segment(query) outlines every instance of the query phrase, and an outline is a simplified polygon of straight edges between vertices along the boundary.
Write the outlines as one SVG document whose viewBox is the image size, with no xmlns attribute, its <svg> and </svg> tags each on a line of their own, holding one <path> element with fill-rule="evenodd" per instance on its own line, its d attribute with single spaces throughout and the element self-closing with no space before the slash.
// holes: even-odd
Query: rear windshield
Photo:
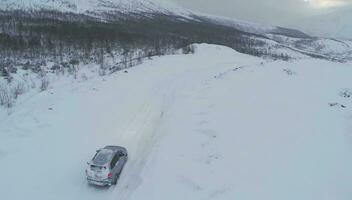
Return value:
<svg viewBox="0 0 352 200">
<path fill-rule="evenodd" d="M 98 166 L 92 165 L 90 166 L 91 170 L 96 171 L 100 171 L 104 168 L 106 168 L 102 166 Z"/>
<path fill-rule="evenodd" d="M 101 166 L 107 164 L 110 160 L 111 162 L 111 160 L 113 156 L 113 151 L 105 149 L 100 150 L 94 157 L 93 160 L 94 165 L 99 165 Z"/>
</svg>

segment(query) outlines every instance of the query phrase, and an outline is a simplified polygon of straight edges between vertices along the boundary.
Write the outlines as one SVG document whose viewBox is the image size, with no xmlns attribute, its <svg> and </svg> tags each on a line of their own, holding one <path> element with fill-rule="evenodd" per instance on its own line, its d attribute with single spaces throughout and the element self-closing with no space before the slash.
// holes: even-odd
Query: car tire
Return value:
<svg viewBox="0 0 352 200">
<path fill-rule="evenodd" d="M 119 174 L 117 175 L 116 176 L 114 182 L 113 180 L 113 185 L 116 185 L 118 180 L 120 176 L 120 174 Z"/>
</svg>

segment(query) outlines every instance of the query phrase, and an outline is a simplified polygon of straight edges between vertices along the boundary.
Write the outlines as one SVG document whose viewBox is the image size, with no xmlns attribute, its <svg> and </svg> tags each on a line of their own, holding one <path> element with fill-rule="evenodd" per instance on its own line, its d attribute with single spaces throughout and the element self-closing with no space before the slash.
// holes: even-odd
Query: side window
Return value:
<svg viewBox="0 0 352 200">
<path fill-rule="evenodd" d="M 116 154 L 112 160 L 111 159 L 110 167 L 112 170 L 115 166 L 117 161 L 116 157 L 117 159 L 117 155 Z"/>
<path fill-rule="evenodd" d="M 119 158 L 119 155 L 116 154 L 112 160 L 111 162 L 111 166 L 110 166 L 112 170 L 114 168 Z"/>
</svg>

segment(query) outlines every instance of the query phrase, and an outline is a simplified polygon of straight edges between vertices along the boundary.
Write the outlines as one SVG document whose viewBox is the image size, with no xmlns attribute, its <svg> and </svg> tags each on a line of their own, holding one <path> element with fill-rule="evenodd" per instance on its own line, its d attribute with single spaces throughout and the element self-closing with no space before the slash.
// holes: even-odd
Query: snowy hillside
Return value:
<svg viewBox="0 0 352 200">
<path fill-rule="evenodd" d="M 266 34 L 266 36 L 277 43 L 288 47 L 294 49 L 301 51 L 302 53 L 307 52 L 305 53 L 321 56 L 328 58 L 339 60 L 339 61 L 352 60 L 352 42 L 348 40 L 335 39 L 331 38 L 298 38 L 290 37 L 282 35 Z"/>
<path fill-rule="evenodd" d="M 300 38 L 310 38 L 310 36 L 298 30 L 290 29 L 277 26 L 272 26 L 255 23 L 236 19 L 218 16 L 210 15 L 202 13 L 196 13 L 196 15 L 204 18 L 212 22 L 225 25 L 231 27 L 233 27 L 239 30 L 250 33 L 262 35 L 269 34 L 283 35 L 286 36 Z"/>
<path fill-rule="evenodd" d="M 105 12 L 116 11 L 124 13 L 137 12 L 157 12 L 184 15 L 189 12 L 168 0 L 30 0 L 32 1 L 24 0 L 2 0 L 0 3 L 0 10 L 13 10 L 17 9 L 26 10 L 39 10 L 43 9 L 48 10 L 54 10 L 64 12 L 82 13 L 95 12 Z"/>
<path fill-rule="evenodd" d="M 31 1 L 23 0 L 2 0 L 0 3 L 0 10 L 4 10 L 9 11 L 18 9 L 26 11 L 55 10 L 53 11 L 68 12 L 82 14 L 86 14 L 92 16 L 104 18 L 104 13 L 159 13 L 184 17 L 182 18 L 197 20 L 197 19 L 209 21 L 213 23 L 229 26 L 245 32 L 257 34 L 274 33 L 274 34 L 295 35 L 299 37 L 307 37 L 309 36 L 297 30 L 287 29 L 279 27 L 262 25 L 255 23 L 239 20 L 229 18 L 210 15 L 203 13 L 195 12 L 181 7 L 170 0 L 35 0 Z"/>
<path fill-rule="evenodd" d="M 352 196 L 352 162 L 351 158 L 352 148 L 352 112 L 351 63 L 344 64 L 309 58 L 287 62 L 266 60 L 239 53 L 227 47 L 202 44 L 196 46 L 196 53 L 192 55 L 175 55 L 152 58 L 139 66 L 107 76 L 76 80 L 65 77 L 56 77 L 48 91 L 33 93 L 20 97 L 20 104 L 9 110 L 0 106 L 0 198 L 15 200 L 113 200 L 196 200 L 200 199 L 219 200 L 241 199 L 300 200 L 350 200 Z M 127 146 L 129 153 L 129 160 L 116 187 L 104 188 L 90 186 L 86 183 L 84 172 L 86 165 L 97 149 L 108 144 Z"/>
<path fill-rule="evenodd" d="M 100 44 L 106 41 L 121 52 L 121 46 L 128 46 L 139 49 L 152 49 L 150 53 L 155 55 L 163 42 L 163 48 L 171 46 L 178 48 L 194 43 L 209 43 L 228 46 L 243 53 L 258 56 L 285 59 L 294 51 L 296 56 L 292 58 L 309 56 L 342 61 L 352 58 L 351 47 L 348 45 L 343 48 L 344 42 L 339 43 L 331 40 L 312 37 L 298 30 L 274 26 L 267 26 L 249 22 L 204 14 L 195 12 L 182 8 L 170 0 L 37 0 L 33 1 L 15 0 L 2 0 L 0 4 L 0 32 L 5 34 L 0 36 L 0 40 L 5 40 L 0 45 L 4 54 L 16 54 L 15 59 L 16 65 L 23 65 L 34 60 L 29 61 L 22 57 L 27 54 L 32 54 L 32 44 L 39 52 L 34 57 L 51 57 L 55 57 L 58 51 L 70 55 L 60 56 L 65 57 L 72 56 L 68 59 L 75 59 L 79 57 L 88 57 L 87 54 L 97 54 L 93 51 L 87 52 L 87 47 L 97 46 L 94 42 Z M 7 25 L 9 16 L 14 19 L 13 25 Z M 85 56 L 76 56 L 72 58 L 73 54 L 85 54 Z M 294 43 L 287 43 L 287 40 L 294 41 Z M 331 51 L 336 47 L 338 52 Z M 47 23 L 56 25 L 49 27 Z M 56 49 L 61 45 L 64 49 Z M 27 50 L 31 52 L 18 52 Z M 69 23 L 58 23 L 58 21 Z M 22 12 L 17 12 L 18 8 Z M 11 58 L 3 62 L 8 62 Z M 18 64 L 19 59 L 22 63 Z M 76 53 L 67 53 L 71 51 Z"/>
<path fill-rule="evenodd" d="M 255 33 L 260 34 L 269 33 L 277 28 L 274 26 L 267 26 L 256 23 L 233 19 L 231 18 L 213 15 L 206 14 L 202 13 L 196 13 L 197 16 L 200 16 L 211 21 L 229 26 L 234 27 L 240 30 L 250 33 Z"/>
</svg>

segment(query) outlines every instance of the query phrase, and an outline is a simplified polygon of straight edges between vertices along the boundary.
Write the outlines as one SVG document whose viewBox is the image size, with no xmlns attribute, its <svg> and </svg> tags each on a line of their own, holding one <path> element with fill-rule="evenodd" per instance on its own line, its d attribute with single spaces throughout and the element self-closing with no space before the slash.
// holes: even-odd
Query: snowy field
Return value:
<svg viewBox="0 0 352 200">
<path fill-rule="evenodd" d="M 0 199 L 5 200 L 182 200 L 259 200 L 352 200 L 352 94 L 351 63 L 342 64 L 313 59 L 305 59 L 288 62 L 264 60 L 238 53 L 225 47 L 201 44 L 197 46 L 197 53 L 193 55 L 177 55 L 154 58 L 137 67 L 105 77 L 99 77 L 80 83 L 70 84 L 63 82 L 60 86 L 30 97 L 14 108 L 11 115 L 7 115 L 7 110 L 0 107 Z M 95 150 L 108 144 L 125 146 L 129 151 L 129 160 L 116 187 L 104 188 L 89 186 L 86 181 L 84 171 Z"/>
</svg>

